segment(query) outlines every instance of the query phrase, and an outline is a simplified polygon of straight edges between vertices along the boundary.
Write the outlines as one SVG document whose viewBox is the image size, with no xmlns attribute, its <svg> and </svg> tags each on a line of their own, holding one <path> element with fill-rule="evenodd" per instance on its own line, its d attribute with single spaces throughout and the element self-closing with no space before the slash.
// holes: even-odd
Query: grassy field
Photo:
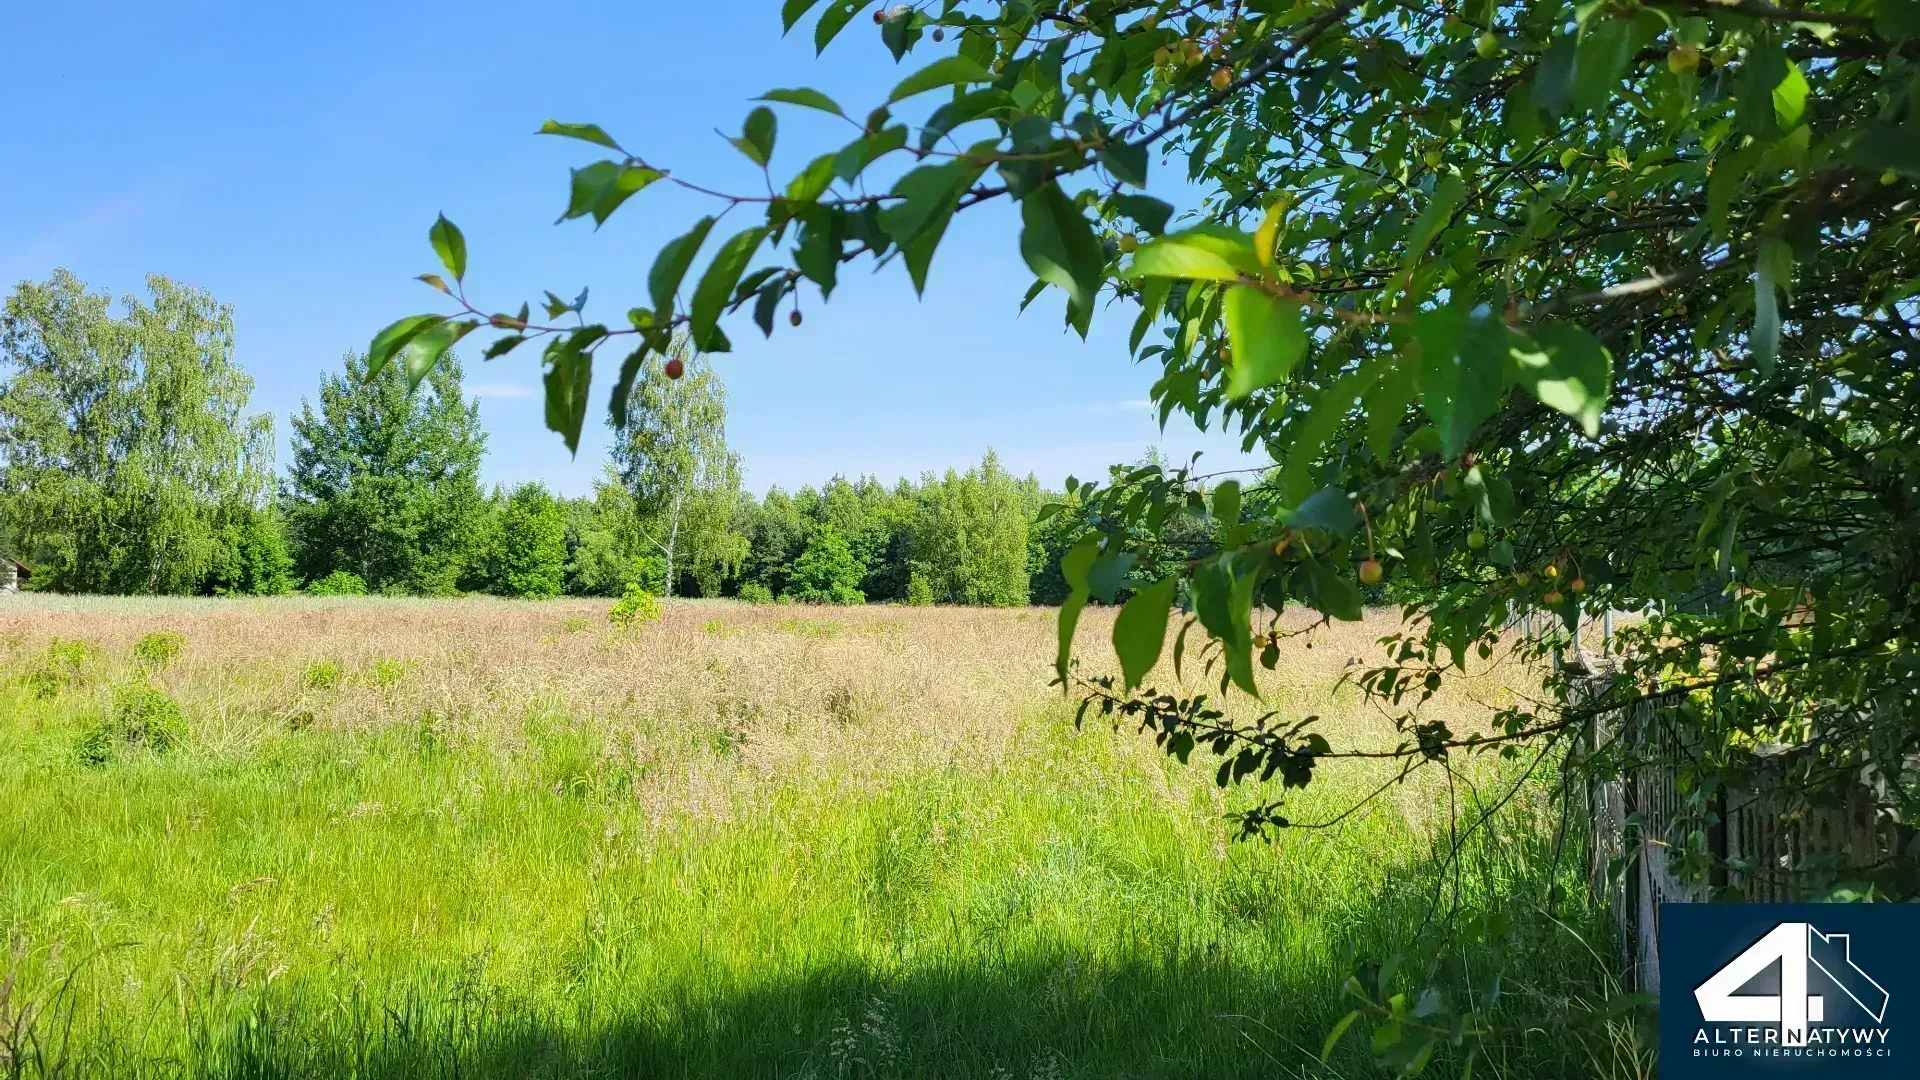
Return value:
<svg viewBox="0 0 1920 1080">
<path fill-rule="evenodd" d="M 1553 818 L 1540 780 L 1471 842 L 1458 868 L 1436 863 L 1449 793 L 1437 774 L 1395 790 L 1335 830 L 1290 832 L 1271 844 L 1231 842 L 1223 814 L 1275 791 L 1215 788 L 1210 766 L 1180 767 L 1132 731 L 1073 727 L 1070 706 L 1046 686 L 1054 620 L 1045 610 L 817 609 L 676 601 L 660 623 L 616 632 L 602 602 L 340 600 L 169 601 L 16 597 L 0 608 L 0 923 L 13 943 L 0 996 L 0 1076 L 222 1076 L 1337 1077 L 1379 1076 L 1358 1037 L 1323 1067 L 1316 1059 L 1355 953 L 1378 956 L 1413 936 L 1438 895 L 1463 912 L 1505 910 L 1529 929 L 1507 961 L 1516 1012 L 1578 1008 L 1605 984 L 1589 912 L 1538 912 L 1555 872 Z M 1291 644 L 1266 689 L 1282 710 L 1319 713 L 1336 744 L 1390 745 L 1392 726 L 1337 678 L 1391 623 L 1384 616 Z M 1605 1047 L 1545 1031 L 1515 1036 L 1475 1069 L 1479 1075 L 1599 1075 L 1627 1068 Z M 1289 808 L 1303 822 L 1340 810 L 1382 774 L 1357 765 L 1332 769 Z M 1461 731 L 1509 692 L 1499 669 L 1437 704 Z M 1090 613 L 1080 631 L 1089 656 L 1102 656 L 1110 614 Z M 178 656 L 146 645 L 153 633 L 180 634 Z"/>
</svg>

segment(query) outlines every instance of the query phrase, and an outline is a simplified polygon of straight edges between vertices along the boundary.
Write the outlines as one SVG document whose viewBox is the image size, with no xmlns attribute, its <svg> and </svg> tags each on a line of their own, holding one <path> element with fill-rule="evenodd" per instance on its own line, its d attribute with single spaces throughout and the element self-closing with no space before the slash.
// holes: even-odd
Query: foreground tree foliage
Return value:
<svg viewBox="0 0 1920 1080">
<path fill-rule="evenodd" d="M 1247 479 L 1147 466 L 1110 485 L 1070 484 L 1085 525 L 1064 558 L 1059 675 L 1115 717 L 1141 721 L 1173 755 L 1204 745 L 1221 756 L 1221 782 L 1277 775 L 1301 786 L 1330 758 L 1387 754 L 1414 768 L 1446 768 L 1467 751 L 1561 762 L 1600 713 L 1646 697 L 1681 703 L 1687 754 L 1671 761 L 1694 816 L 1669 843 L 1700 871 L 1715 793 L 1749 776 L 1764 745 L 1799 744 L 1784 781 L 1811 804 L 1840 779 L 1871 774 L 1880 813 L 1912 820 L 1919 722 L 1915 642 L 1920 556 L 1913 363 L 1920 220 L 1920 4 L 1906 0 L 1462 4 L 1343 0 L 1003 2 L 906 4 L 873 12 L 883 44 L 912 69 L 878 109 L 852 112 L 810 88 L 768 91 L 732 142 L 771 177 L 767 192 L 720 194 L 593 124 L 549 121 L 541 130 L 611 152 L 573 172 L 566 217 L 602 221 L 649 185 L 670 181 L 714 196 L 714 211 L 664 248 L 624 324 L 565 327 L 467 302 L 465 238 L 443 217 L 430 232 L 457 310 L 401 320 L 374 338 L 369 363 L 423 377 L 447 346 L 481 326 L 505 330 L 488 355 L 540 341 L 551 425 L 574 445 L 598 367 L 619 423 L 627 386 L 683 333 L 704 351 L 724 351 L 746 312 L 765 334 L 803 287 L 827 296 L 848 264 L 900 265 L 923 288 L 940 242 L 962 210 L 1016 201 L 1034 298 L 1056 288 L 1080 334 L 1098 313 L 1133 320 L 1133 349 L 1160 366 L 1157 408 L 1240 433 L 1276 465 Z M 1229 725 L 1210 705 L 1138 691 L 1175 625 L 1174 663 L 1207 666 L 1225 690 L 1256 694 L 1253 664 L 1273 661 L 1278 612 L 1301 604 L 1332 620 L 1360 617 L 1363 586 L 1384 576 L 1407 595 L 1407 625 L 1363 683 L 1407 733 L 1400 747 L 1333 747 L 1300 716 Z M 1592 702 L 1556 675 L 1476 734 L 1422 721 L 1418 704 L 1448 677 L 1490 658 L 1517 613 L 1545 611 L 1566 623 L 1606 608 L 1653 612 L 1620 635 L 1618 678 Z M 1358 977 L 1352 987 L 1384 1063 L 1411 1073 L 1499 1034 L 1489 1000 L 1440 957 Z M 1082 682 L 1071 659 L 1078 611 L 1135 583 L 1113 635 L 1123 678 Z M 850 141 L 776 159 L 777 105 L 848 117 Z M 786 0 L 787 28 L 809 20 L 819 49 L 867 21 L 868 3 Z M 1854 896 L 1911 897 L 1915 859 L 1904 849 L 1839 883 Z M 1199 549 L 1163 540 L 1193 517 L 1212 518 L 1215 541 Z M 1249 832 L 1296 825 L 1276 803 L 1245 815 Z M 1204 192 L 1190 221 L 1147 192 Z M 1605 753 L 1570 760 L 1589 776 L 1624 764 Z M 580 310 L 548 293 L 548 319 Z"/>
</svg>

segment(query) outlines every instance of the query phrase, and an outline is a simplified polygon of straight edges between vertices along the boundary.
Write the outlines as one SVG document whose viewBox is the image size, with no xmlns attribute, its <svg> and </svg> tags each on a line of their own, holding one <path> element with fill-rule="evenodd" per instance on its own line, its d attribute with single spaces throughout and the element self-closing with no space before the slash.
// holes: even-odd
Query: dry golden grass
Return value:
<svg viewBox="0 0 1920 1080">
<path fill-rule="evenodd" d="M 179 632 L 188 644 L 159 681 L 186 708 L 196 742 L 216 752 L 236 752 L 290 727 L 344 730 L 426 723 L 442 738 L 477 739 L 511 751 L 533 717 L 548 716 L 596 726 L 630 759 L 659 765 L 648 799 L 719 814 L 762 781 L 820 770 L 844 784 L 913 767 L 989 766 L 1019 752 L 1037 711 L 1064 714 L 1060 690 L 1050 685 L 1056 626 L 1053 609 L 755 606 L 723 601 L 669 601 L 659 622 L 621 631 L 608 624 L 604 600 L 526 602 L 490 599 L 284 598 L 268 600 L 106 599 L 29 596 L 10 599 L 0 613 L 0 637 L 16 670 L 55 637 L 84 640 L 99 648 L 97 692 L 130 676 L 133 646 L 146 633 Z M 1313 628 L 1306 614 L 1288 614 L 1281 659 L 1272 672 L 1256 669 L 1265 702 L 1234 693 L 1225 699 L 1235 716 L 1275 708 L 1285 717 L 1320 715 L 1318 729 L 1339 747 L 1386 747 L 1400 741 L 1389 713 L 1341 678 L 1383 658 L 1377 639 L 1400 628 L 1396 609 L 1375 609 L 1364 621 Z M 1421 713 L 1472 731 L 1494 706 L 1511 702 L 1513 669 L 1496 665 L 1470 679 L 1454 680 Z M 1075 639 L 1084 674 L 1112 670 L 1110 635 L 1116 608 L 1087 610 Z M 1217 690 L 1190 651 L 1183 680 L 1173 678 L 1170 647 L 1149 684 L 1187 694 Z M 1426 802 L 1417 787 L 1409 791 L 1408 811 Z"/>
</svg>

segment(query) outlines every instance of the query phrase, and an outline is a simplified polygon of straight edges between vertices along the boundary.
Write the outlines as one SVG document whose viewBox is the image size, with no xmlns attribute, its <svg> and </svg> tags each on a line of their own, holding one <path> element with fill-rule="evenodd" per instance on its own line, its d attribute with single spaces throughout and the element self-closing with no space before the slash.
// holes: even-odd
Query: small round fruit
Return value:
<svg viewBox="0 0 1920 1080">
<path fill-rule="evenodd" d="M 684 362 L 679 358 L 671 358 L 664 364 L 664 371 L 668 378 L 675 380 L 680 379 L 684 373 Z"/>
<path fill-rule="evenodd" d="M 1550 590 L 1544 594 L 1542 598 L 1545 604 L 1552 606 L 1560 604 L 1563 599 L 1562 594 L 1556 590 Z"/>
<path fill-rule="evenodd" d="M 1568 584 L 1568 588 L 1576 594 L 1584 592 L 1586 584 L 1583 577 L 1575 576 Z"/>
<path fill-rule="evenodd" d="M 942 28 L 937 27 L 932 30 L 931 35 L 932 40 L 936 43 L 943 42 L 945 34 Z"/>
<path fill-rule="evenodd" d="M 1542 569 L 1543 575 L 1550 580 L 1558 577 L 1559 571 L 1556 564 L 1549 564 Z"/>
<path fill-rule="evenodd" d="M 1523 570 L 1515 573 L 1514 578 L 1515 583 L 1521 586 L 1525 586 L 1529 584 L 1531 580 L 1531 574 Z"/>
<path fill-rule="evenodd" d="M 802 313 L 796 308 L 790 312 L 789 319 L 790 326 L 796 327 L 800 326 L 803 321 Z"/>
<path fill-rule="evenodd" d="M 1211 85 L 1217 90 L 1226 90 L 1232 81 L 1232 71 L 1226 67 L 1220 67 L 1213 72 L 1210 78 Z"/>
<path fill-rule="evenodd" d="M 1130 253 L 1138 249 L 1138 239 L 1136 235 L 1131 233 L 1122 233 L 1118 239 L 1119 250 L 1124 253 Z"/>
<path fill-rule="evenodd" d="M 1429 149 L 1422 155 L 1422 159 L 1428 167 L 1433 168 L 1439 167 L 1444 159 L 1439 150 L 1435 149 Z"/>
<path fill-rule="evenodd" d="M 1475 41 L 1476 52 L 1483 58 L 1492 58 L 1500 54 L 1502 48 L 1497 37 L 1489 31 L 1478 36 Z"/>
<path fill-rule="evenodd" d="M 1486 546 L 1487 540 L 1485 533 L 1476 527 L 1467 534 L 1467 546 L 1473 550 L 1481 550 Z"/>
<path fill-rule="evenodd" d="M 1283 536 L 1273 544 L 1273 554 L 1278 556 L 1284 553 L 1290 542 L 1290 536 Z"/>
<path fill-rule="evenodd" d="M 1421 507 L 1422 511 L 1428 513 L 1436 513 L 1440 508 L 1440 503 L 1435 499 L 1430 497 L 1423 500 Z"/>
<path fill-rule="evenodd" d="M 1371 585 L 1379 583 L 1383 576 L 1383 568 L 1377 559 L 1370 557 L 1360 564 L 1358 571 L 1359 580 L 1364 584 Z"/>
<path fill-rule="evenodd" d="M 1690 43 L 1684 43 L 1677 46 L 1668 53 L 1667 65 L 1671 73 L 1678 75 L 1690 73 L 1697 68 L 1701 58 L 1701 52 L 1698 46 Z"/>
<path fill-rule="evenodd" d="M 881 25 L 885 23 L 887 19 L 887 13 L 884 7 L 875 10 L 872 15 L 873 22 L 877 25 Z"/>
</svg>

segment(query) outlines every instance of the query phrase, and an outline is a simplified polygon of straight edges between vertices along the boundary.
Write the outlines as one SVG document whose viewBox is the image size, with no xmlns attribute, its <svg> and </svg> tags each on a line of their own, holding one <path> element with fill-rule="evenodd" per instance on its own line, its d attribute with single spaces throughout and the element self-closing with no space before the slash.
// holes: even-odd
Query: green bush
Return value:
<svg viewBox="0 0 1920 1080">
<path fill-rule="evenodd" d="M 786 594 L 799 601 L 812 603 L 863 604 L 866 598 L 858 587 L 867 570 L 839 531 L 829 524 L 819 524 L 811 530 L 805 549 L 791 568 Z"/>
<path fill-rule="evenodd" d="M 916 571 L 910 575 L 906 591 L 905 602 L 912 606 L 929 606 L 935 603 L 934 591 L 931 584 L 925 575 Z"/>
<path fill-rule="evenodd" d="M 380 658 L 363 667 L 360 676 L 361 680 L 381 688 L 388 688 L 397 683 L 406 673 L 410 665 L 400 660 Z"/>
<path fill-rule="evenodd" d="M 116 691 L 112 707 L 83 733 L 77 748 L 77 754 L 82 763 L 91 766 L 102 766 L 115 759 L 123 749 L 143 749 L 155 754 L 167 754 L 186 743 L 186 728 L 183 714 L 177 702 L 147 683 L 127 684 Z"/>
<path fill-rule="evenodd" d="M 336 570 L 321 578 L 309 583 L 306 591 L 311 596 L 360 596 L 367 595 L 368 589 L 366 582 L 358 575 L 348 571 Z"/>
<path fill-rule="evenodd" d="M 330 658 L 311 663 L 304 669 L 303 680 L 309 688 L 325 690 L 334 688 L 340 685 L 344 678 L 344 672 L 338 663 Z"/>
<path fill-rule="evenodd" d="M 167 667 L 185 649 L 186 637 L 176 632 L 155 632 L 142 636 L 134 646 L 133 653 L 138 665 L 148 671 L 160 671 Z"/>
<path fill-rule="evenodd" d="M 528 598 L 546 598 L 559 595 L 563 588 L 567 557 L 566 514 L 560 503 L 540 484 L 528 483 L 513 490 L 499 510 L 496 539 L 489 557 L 488 590 L 498 595 Z"/>
<path fill-rule="evenodd" d="M 249 507 L 222 527 L 215 539 L 210 565 L 201 591 L 222 596 L 253 595 L 280 595 L 289 591 L 292 584 L 293 560 L 288 549 L 283 522 L 271 509 L 259 509 Z"/>
<path fill-rule="evenodd" d="M 97 654 L 97 648 L 91 642 L 54 637 L 49 643 L 45 656 L 34 663 L 22 676 L 22 680 L 35 698 L 42 700 L 51 699 L 65 689 L 78 687 L 85 684 L 84 666 Z"/>
<path fill-rule="evenodd" d="M 762 605 L 774 603 L 774 596 L 771 590 L 764 584 L 757 582 L 747 582 L 740 587 L 738 597 L 741 601 L 755 605 Z"/>
<path fill-rule="evenodd" d="M 608 619 L 616 628 L 625 629 L 644 623 L 658 620 L 661 616 L 662 608 L 658 597 L 637 584 L 630 584 L 619 600 L 615 602 L 609 612 Z"/>
</svg>

